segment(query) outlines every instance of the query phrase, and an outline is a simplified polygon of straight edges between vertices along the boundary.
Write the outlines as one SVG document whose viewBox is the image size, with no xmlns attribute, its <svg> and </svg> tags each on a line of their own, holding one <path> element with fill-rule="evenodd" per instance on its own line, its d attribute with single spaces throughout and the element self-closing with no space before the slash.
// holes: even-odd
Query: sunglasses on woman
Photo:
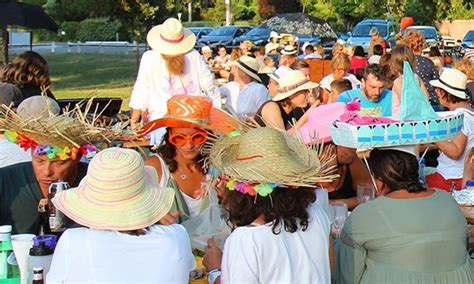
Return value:
<svg viewBox="0 0 474 284">
<path fill-rule="evenodd" d="M 174 145 L 176 146 L 180 146 L 180 147 L 185 145 L 189 142 L 195 146 L 199 146 L 207 141 L 208 137 L 207 133 L 203 131 L 197 131 L 190 135 L 188 135 L 180 133 L 170 133 L 169 136 L 169 142 Z"/>
</svg>

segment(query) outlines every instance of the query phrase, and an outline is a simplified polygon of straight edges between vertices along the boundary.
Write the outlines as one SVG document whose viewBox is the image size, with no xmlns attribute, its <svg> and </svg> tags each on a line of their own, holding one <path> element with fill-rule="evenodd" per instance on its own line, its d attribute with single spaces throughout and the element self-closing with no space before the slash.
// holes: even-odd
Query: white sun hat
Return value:
<svg viewBox="0 0 474 284">
<path fill-rule="evenodd" d="M 280 101 L 291 96 L 296 93 L 303 90 L 309 90 L 315 88 L 319 86 L 319 84 L 311 81 L 307 79 L 304 73 L 298 70 L 293 70 L 286 73 L 279 81 L 279 86 L 278 93 L 274 98 L 273 96 L 273 101 Z"/>
<path fill-rule="evenodd" d="M 255 58 L 247 56 L 242 56 L 232 64 L 236 66 L 245 73 L 254 79 L 261 83 L 262 82 L 260 77 L 259 77 L 258 73 L 260 66 L 258 62 Z"/>
<path fill-rule="evenodd" d="M 467 76 L 462 72 L 458 70 L 450 68 L 445 68 L 441 75 L 439 79 L 431 80 L 430 83 L 432 86 L 440 88 L 457 97 L 463 99 L 467 99 L 468 97 L 466 89 L 467 81 Z"/>
<path fill-rule="evenodd" d="M 270 33 L 269 39 L 273 38 L 277 38 L 277 39 L 282 37 L 277 33 L 278 32 L 272 31 Z"/>
<path fill-rule="evenodd" d="M 281 49 L 281 54 L 284 55 L 295 55 L 299 52 L 298 51 L 295 47 L 290 45 L 286 45 L 282 51 Z"/>
<path fill-rule="evenodd" d="M 151 48 L 163 54 L 168 55 L 175 55 L 184 54 L 191 50 L 194 46 L 196 42 L 196 37 L 193 32 L 183 27 L 180 21 L 174 18 L 169 18 L 163 22 L 163 24 L 154 27 L 148 32 L 147 37 L 147 41 Z"/>
</svg>

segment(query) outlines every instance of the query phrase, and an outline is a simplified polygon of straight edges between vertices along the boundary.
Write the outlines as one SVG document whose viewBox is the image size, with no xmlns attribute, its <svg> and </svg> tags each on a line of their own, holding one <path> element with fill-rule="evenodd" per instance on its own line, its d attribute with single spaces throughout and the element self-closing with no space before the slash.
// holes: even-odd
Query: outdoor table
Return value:
<svg viewBox="0 0 474 284">
<path fill-rule="evenodd" d="M 474 206 L 468 206 L 460 205 L 461 210 L 462 210 L 468 224 L 474 225 Z"/>
</svg>

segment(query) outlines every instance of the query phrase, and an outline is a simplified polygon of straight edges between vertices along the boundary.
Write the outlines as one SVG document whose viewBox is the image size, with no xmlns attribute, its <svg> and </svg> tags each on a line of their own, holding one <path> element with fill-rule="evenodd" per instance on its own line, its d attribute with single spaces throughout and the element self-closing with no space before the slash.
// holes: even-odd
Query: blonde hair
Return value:
<svg viewBox="0 0 474 284">
<path fill-rule="evenodd" d="M 336 71 L 341 64 L 346 71 L 350 69 L 350 66 L 351 62 L 348 55 L 344 53 L 338 53 L 340 54 L 336 54 L 331 61 L 330 67 L 331 67 L 332 72 Z"/>
<path fill-rule="evenodd" d="M 169 73 L 172 75 L 178 76 L 184 74 L 185 70 L 185 65 L 184 54 L 176 55 L 170 56 L 172 55 L 167 55 L 161 54 L 162 57 L 165 61 L 165 63 Z"/>
<path fill-rule="evenodd" d="M 239 59 L 242 55 L 242 52 L 240 48 L 236 47 L 234 47 L 231 52 L 230 59 L 231 61 L 235 61 Z"/>
<path fill-rule="evenodd" d="M 410 48 L 405 45 L 398 45 L 391 51 L 390 64 L 390 70 L 393 75 L 398 76 L 402 75 L 403 73 L 403 63 L 404 61 L 408 61 L 414 73 L 416 72 L 415 67 L 415 57 L 413 52 Z"/>
<path fill-rule="evenodd" d="M 325 53 L 325 51 L 323 47 L 321 46 L 323 45 L 317 44 L 315 45 L 314 46 L 314 51 L 319 54 L 323 56 Z"/>
<path fill-rule="evenodd" d="M 343 52 L 345 47 L 344 45 L 339 43 L 335 43 L 333 46 L 332 50 L 332 54 L 334 55 L 340 53 L 342 53 Z"/>
<path fill-rule="evenodd" d="M 419 32 L 415 31 L 408 31 L 403 40 L 402 44 L 404 44 L 413 50 L 414 53 L 420 53 L 423 49 L 425 45 L 425 39 L 423 35 Z"/>
<path fill-rule="evenodd" d="M 469 59 L 459 59 L 452 64 L 452 68 L 461 71 L 466 75 L 468 80 L 474 80 L 474 67 L 470 61 Z"/>
</svg>

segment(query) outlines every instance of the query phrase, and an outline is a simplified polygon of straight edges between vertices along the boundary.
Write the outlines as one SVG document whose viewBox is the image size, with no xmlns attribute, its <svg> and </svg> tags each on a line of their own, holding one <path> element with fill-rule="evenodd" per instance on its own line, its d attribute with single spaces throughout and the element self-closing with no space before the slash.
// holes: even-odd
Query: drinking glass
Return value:
<svg viewBox="0 0 474 284">
<path fill-rule="evenodd" d="M 364 184 L 366 185 L 358 185 L 357 188 L 357 198 L 359 202 L 359 204 L 366 202 L 375 198 L 375 189 L 373 185 L 369 184 Z"/>
<path fill-rule="evenodd" d="M 332 231 L 333 235 L 337 238 L 339 237 L 343 227 L 348 214 L 348 208 L 346 203 L 334 203 L 331 205 L 332 217 L 333 217 L 332 224 Z"/>
</svg>

